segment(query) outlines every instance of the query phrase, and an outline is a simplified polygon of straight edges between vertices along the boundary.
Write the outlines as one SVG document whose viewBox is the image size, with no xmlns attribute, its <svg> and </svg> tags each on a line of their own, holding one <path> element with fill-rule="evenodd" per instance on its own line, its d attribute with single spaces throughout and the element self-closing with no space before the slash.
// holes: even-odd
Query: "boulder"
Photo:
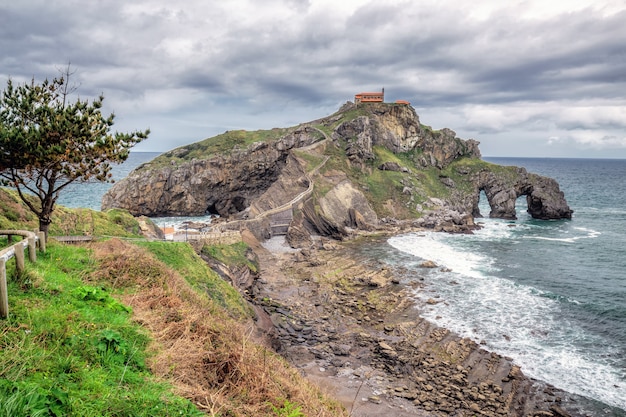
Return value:
<svg viewBox="0 0 626 417">
<path fill-rule="evenodd" d="M 291 224 L 288 229 L 286 237 L 287 242 L 290 246 L 295 249 L 302 248 L 308 248 L 313 245 L 313 241 L 311 235 L 307 229 L 301 224 Z"/>
<path fill-rule="evenodd" d="M 394 162 L 386 162 L 378 166 L 378 169 L 384 171 L 392 171 L 399 172 L 404 171 L 403 169 L 398 163 Z"/>
<path fill-rule="evenodd" d="M 378 218 L 374 210 L 372 209 L 363 193 L 356 189 L 349 180 L 346 179 L 335 186 L 318 201 L 320 214 L 339 227 L 373 227 L 378 224 Z"/>
<path fill-rule="evenodd" d="M 430 260 L 424 260 L 420 265 L 420 267 L 425 268 L 437 268 L 438 266 L 434 261 Z"/>
<path fill-rule="evenodd" d="M 142 235 L 149 239 L 161 239 L 159 240 L 165 239 L 165 236 L 163 230 L 155 224 L 152 220 L 145 216 L 139 216 L 137 220 Z"/>
</svg>

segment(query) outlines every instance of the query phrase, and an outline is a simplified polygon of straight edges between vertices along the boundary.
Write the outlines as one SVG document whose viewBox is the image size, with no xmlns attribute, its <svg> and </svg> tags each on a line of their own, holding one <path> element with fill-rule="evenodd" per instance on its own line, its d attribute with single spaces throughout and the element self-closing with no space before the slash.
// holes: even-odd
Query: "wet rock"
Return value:
<svg viewBox="0 0 626 417">
<path fill-rule="evenodd" d="M 380 404 L 382 401 L 380 397 L 378 396 L 370 396 L 369 398 L 368 396 L 368 401 L 375 404 Z"/>
<path fill-rule="evenodd" d="M 555 416 L 562 417 L 571 417 L 569 413 L 564 410 L 560 407 L 556 405 L 552 405 L 550 408 L 550 410 Z"/>
<path fill-rule="evenodd" d="M 419 266 L 423 268 L 437 268 L 438 266 L 434 261 L 430 260 L 426 260 L 426 261 L 421 262 Z"/>
</svg>

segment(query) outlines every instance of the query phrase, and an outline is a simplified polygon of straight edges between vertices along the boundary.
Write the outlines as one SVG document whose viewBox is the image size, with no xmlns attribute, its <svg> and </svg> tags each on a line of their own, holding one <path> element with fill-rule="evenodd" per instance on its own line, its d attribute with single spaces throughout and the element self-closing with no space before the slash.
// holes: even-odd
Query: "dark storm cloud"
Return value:
<svg viewBox="0 0 626 417">
<path fill-rule="evenodd" d="M 510 45 L 514 48 L 509 52 L 495 55 L 485 67 L 473 69 L 469 79 L 472 83 L 479 84 L 482 89 L 497 94 L 501 92 L 512 92 L 512 98 L 524 100 L 579 99 L 584 90 L 593 90 L 595 96 L 614 97 L 618 93 L 615 88 L 615 83 L 623 83 L 625 79 L 626 59 L 626 48 L 620 39 L 625 33 L 622 24 L 626 16 L 624 12 L 603 20 L 601 29 L 598 21 L 593 25 L 586 13 L 581 12 L 558 21 L 543 22 L 523 28 L 523 34 L 535 34 L 534 39 L 523 42 L 524 36 Z"/>
<path fill-rule="evenodd" d="M 626 103 L 626 26 L 626 13 L 617 1 L 576 1 L 559 11 L 555 5 L 532 0 L 513 5 L 487 0 L 465 5 L 452 1 L 350 1 L 338 3 L 326 0 L 209 1 L 190 0 L 181 5 L 159 0 L 128 2 L 118 0 L 86 2 L 24 0 L 0 7 L 0 76 L 21 79 L 52 77 L 71 60 L 83 95 L 105 93 L 116 112 L 127 116 L 123 121 L 150 125 L 163 150 L 171 129 L 164 121 L 179 125 L 179 133 L 189 124 L 188 142 L 211 134 L 200 129 L 217 129 L 241 123 L 279 125 L 323 116 L 360 91 L 386 89 L 388 97 L 408 99 L 417 108 L 462 133 L 508 132 L 516 130 L 541 131 L 548 137 L 571 137 L 571 142 L 607 144 L 603 138 L 611 137 L 611 147 L 622 142 L 626 150 L 626 120 L 622 110 Z"/>
</svg>

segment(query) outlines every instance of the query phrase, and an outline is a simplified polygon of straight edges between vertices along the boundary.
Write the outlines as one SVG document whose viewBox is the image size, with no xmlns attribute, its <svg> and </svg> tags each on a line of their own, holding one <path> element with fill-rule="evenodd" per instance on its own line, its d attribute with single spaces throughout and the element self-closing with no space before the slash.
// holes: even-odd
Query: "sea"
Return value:
<svg viewBox="0 0 626 417">
<path fill-rule="evenodd" d="M 88 208 L 94 210 L 101 210 L 102 196 L 118 181 L 126 177 L 136 168 L 142 164 L 148 162 L 162 154 L 157 152 L 131 152 L 127 160 L 121 164 L 112 165 L 111 171 L 113 183 L 90 182 L 84 183 L 80 183 L 76 182 L 69 185 L 60 194 L 57 204 L 72 208 Z M 185 222 L 197 222 L 210 223 L 214 216 L 208 214 L 205 216 L 183 217 L 157 217 L 152 219 L 159 227 L 173 227 L 177 229 L 183 230 Z"/>
<path fill-rule="evenodd" d="M 409 271 L 409 276 L 425 284 L 414 293 L 423 317 L 434 323 L 483 344 L 485 348 L 513 359 L 526 375 L 573 394 L 578 413 L 594 416 L 626 416 L 626 159 L 491 158 L 485 157 L 486 161 L 502 165 L 525 167 L 528 171 L 556 179 L 574 213 L 571 220 L 546 221 L 534 220 L 528 215 L 525 197 L 520 197 L 516 203 L 517 220 L 488 219 L 489 208 L 484 194 L 480 200 L 481 213 L 486 217 L 476 219 L 483 227 L 472 234 L 450 234 L 429 232 L 411 233 L 392 237 L 382 244 L 363 248 L 369 255 Z M 111 184 L 75 184 L 58 202 L 69 207 L 86 207 L 99 210 L 101 197 Z M 158 153 L 131 153 L 128 161 L 114 169 L 114 178 L 120 180 L 135 167 L 156 157 Z M 425 260 L 435 261 L 441 268 L 427 269 L 418 267 Z M 181 219 L 158 219 L 161 225 Z M 437 300 L 437 304 L 425 303 L 430 298 Z"/>
</svg>

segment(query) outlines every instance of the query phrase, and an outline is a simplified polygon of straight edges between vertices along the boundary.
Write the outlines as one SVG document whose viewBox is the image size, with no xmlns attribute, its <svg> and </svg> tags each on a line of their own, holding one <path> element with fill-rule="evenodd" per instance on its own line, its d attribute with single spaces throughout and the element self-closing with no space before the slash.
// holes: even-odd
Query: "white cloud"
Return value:
<svg viewBox="0 0 626 417">
<path fill-rule="evenodd" d="M 574 130 L 568 132 L 571 140 L 577 144 L 581 145 L 583 149 L 588 148 L 602 150 L 618 149 L 621 148 L 626 147 L 626 135 L 624 134 L 619 135 L 609 131 L 596 130 L 592 131 L 588 130 Z"/>
<path fill-rule="evenodd" d="M 614 127 L 626 131 L 626 101 L 620 104 L 613 102 L 592 104 L 592 103 L 579 104 L 560 108 L 558 116 L 558 124 L 564 128 L 571 128 L 600 129 L 608 127 Z"/>
</svg>

